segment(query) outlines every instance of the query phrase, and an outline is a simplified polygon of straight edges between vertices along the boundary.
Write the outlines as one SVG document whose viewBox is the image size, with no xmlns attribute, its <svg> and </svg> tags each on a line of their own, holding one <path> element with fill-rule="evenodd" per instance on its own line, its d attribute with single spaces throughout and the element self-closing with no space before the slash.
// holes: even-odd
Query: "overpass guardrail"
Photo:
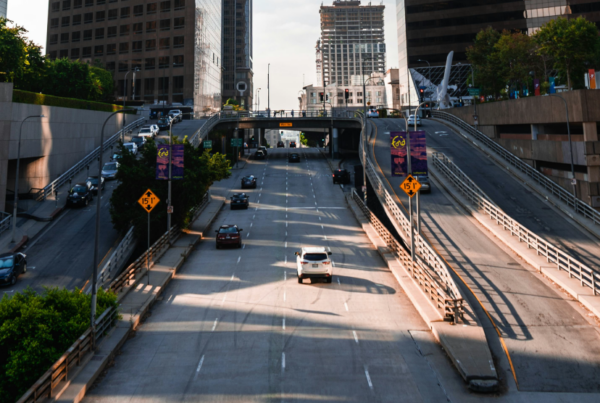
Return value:
<svg viewBox="0 0 600 403">
<path fill-rule="evenodd" d="M 436 289 L 440 296 L 435 302 L 437 308 L 441 310 L 445 319 L 456 322 L 463 314 L 463 298 L 450 273 L 450 269 L 444 261 L 425 239 L 413 228 L 414 234 L 416 264 L 419 266 L 419 271 L 413 271 L 413 279 L 427 295 L 431 295 L 431 285 L 423 281 L 422 273 L 426 273 L 428 279 L 436 282 Z M 410 222 L 385 187 L 373 164 L 365 151 L 366 143 L 366 129 L 364 125 L 361 136 L 360 150 L 359 154 L 366 174 L 380 202 L 391 221 L 397 223 L 402 230 L 397 231 L 406 245 L 410 245 L 410 236 L 411 226 Z M 413 268 L 410 264 L 407 269 Z"/>
<path fill-rule="evenodd" d="M 493 151 L 507 163 L 529 177 L 553 195 L 557 197 L 578 214 L 590 220 L 596 225 L 600 225 L 600 213 L 596 210 L 576 197 L 571 193 L 529 165 L 497 143 L 461 119 L 449 113 L 440 111 L 432 111 L 432 117 L 442 119 L 451 122 L 467 132 Z"/>
<path fill-rule="evenodd" d="M 91 163 L 99 157 L 100 147 L 98 147 L 60 176 L 42 189 L 40 189 L 34 196 L 35 201 L 43 201 L 50 195 L 84 169 Z M 145 118 L 141 118 L 123 128 L 104 142 L 104 151 L 116 142 L 123 132 L 127 132 L 141 126 L 146 120 Z"/>
<path fill-rule="evenodd" d="M 11 228 L 12 220 L 12 214 L 4 212 L 0 212 L 0 234 L 5 231 L 10 229 Z"/>
<path fill-rule="evenodd" d="M 535 250 L 537 254 L 545 257 L 548 262 L 556 265 L 558 269 L 566 271 L 570 278 L 575 278 L 579 280 L 581 285 L 592 289 L 594 295 L 598 295 L 600 291 L 598 285 L 600 281 L 600 273 L 561 250 L 551 243 L 531 231 L 519 223 L 490 201 L 482 190 L 461 178 L 467 177 L 444 153 L 436 152 L 432 157 L 434 164 L 468 199 L 477 209 L 482 211 L 504 229 L 510 232 L 512 236 L 516 236 L 520 242 L 525 242 L 528 248 Z"/>
</svg>

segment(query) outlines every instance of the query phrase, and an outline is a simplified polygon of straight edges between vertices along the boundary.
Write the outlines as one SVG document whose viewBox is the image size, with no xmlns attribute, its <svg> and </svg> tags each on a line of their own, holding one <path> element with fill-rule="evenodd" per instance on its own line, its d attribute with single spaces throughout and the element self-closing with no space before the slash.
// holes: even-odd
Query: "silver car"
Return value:
<svg viewBox="0 0 600 403">
<path fill-rule="evenodd" d="M 116 178 L 116 176 L 118 169 L 120 165 L 118 162 L 108 162 L 103 166 L 101 176 L 102 174 L 102 178 L 104 178 L 107 180 L 112 180 Z"/>
</svg>

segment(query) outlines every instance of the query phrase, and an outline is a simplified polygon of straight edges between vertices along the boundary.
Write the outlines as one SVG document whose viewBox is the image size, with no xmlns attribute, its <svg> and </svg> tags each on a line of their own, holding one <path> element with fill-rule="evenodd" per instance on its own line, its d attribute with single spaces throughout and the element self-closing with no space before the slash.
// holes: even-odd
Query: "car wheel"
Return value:
<svg viewBox="0 0 600 403">
<path fill-rule="evenodd" d="M 11 286 L 14 286 L 15 285 L 17 280 L 15 275 L 13 275 L 10 282 Z"/>
<path fill-rule="evenodd" d="M 302 277 L 298 276 L 297 279 L 298 277 L 298 283 L 301 284 L 303 283 Z"/>
<path fill-rule="evenodd" d="M 220 248 L 219 244 L 216 244 L 216 249 L 220 249 Z"/>
<path fill-rule="evenodd" d="M 27 264 L 24 264 L 23 271 L 21 272 L 26 273 L 27 271 Z"/>
<path fill-rule="evenodd" d="M 84 205 L 84 207 L 87 207 L 89 203 L 87 199 L 86 198 Z"/>
<path fill-rule="evenodd" d="M 238 249 L 241 249 L 242 247 L 242 243 L 241 241 L 238 245 Z"/>
<path fill-rule="evenodd" d="M 332 276 L 326 279 L 326 283 L 332 283 L 333 278 Z"/>
</svg>

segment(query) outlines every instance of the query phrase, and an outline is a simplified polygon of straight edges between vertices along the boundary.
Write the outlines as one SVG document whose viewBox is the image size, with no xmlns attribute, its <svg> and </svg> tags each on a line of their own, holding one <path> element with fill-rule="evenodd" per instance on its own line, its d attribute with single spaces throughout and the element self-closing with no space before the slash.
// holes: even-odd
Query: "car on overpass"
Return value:
<svg viewBox="0 0 600 403">
<path fill-rule="evenodd" d="M 174 123 L 181 122 L 183 119 L 183 112 L 182 114 L 181 110 L 170 110 L 168 113 L 168 115 L 172 117 L 174 121 L 172 122 Z"/>
<path fill-rule="evenodd" d="M 418 177 L 417 175 L 417 181 L 421 184 L 420 193 L 431 193 L 431 187 L 430 182 L 428 176 L 419 175 Z"/>
<path fill-rule="evenodd" d="M 98 186 L 99 181 L 98 180 L 98 176 L 90 176 L 86 179 L 86 183 L 88 183 L 93 194 L 93 195 L 97 195 L 98 193 Z M 102 176 L 100 182 L 100 189 L 104 191 L 105 185 L 105 180 Z"/>
<path fill-rule="evenodd" d="M 156 134 L 154 128 L 151 126 L 145 126 L 141 128 L 138 133 L 138 136 L 143 137 L 147 137 L 154 138 Z M 155 127 L 158 129 L 158 126 Z"/>
<path fill-rule="evenodd" d="M 379 118 L 379 112 L 374 109 L 368 109 L 367 113 L 367 117 L 370 118 Z"/>
<path fill-rule="evenodd" d="M 249 197 L 247 194 L 243 193 L 237 193 L 232 195 L 233 196 L 229 199 L 231 200 L 230 205 L 231 210 L 239 208 L 248 209 L 249 205 Z"/>
<path fill-rule="evenodd" d="M 115 161 L 111 162 L 109 162 L 104 165 L 102 169 L 101 176 L 107 180 L 109 180 L 116 179 L 116 175 L 119 167 L 119 163 Z"/>
<path fill-rule="evenodd" d="M 324 247 L 304 247 L 300 252 L 296 252 L 297 260 L 297 273 L 298 283 L 302 283 L 304 278 L 324 278 L 327 283 L 331 283 L 333 278 L 333 272 L 332 263 L 329 257 L 332 253 L 326 251 Z"/>
<path fill-rule="evenodd" d="M 410 115 L 408 119 L 408 125 L 410 126 L 414 126 L 415 124 L 415 115 L 413 114 L 414 115 Z M 416 119 L 416 124 L 417 126 L 421 126 L 421 120 L 419 116 L 417 114 Z"/>
<path fill-rule="evenodd" d="M 291 153 L 288 158 L 288 162 L 292 162 L 293 163 L 295 162 L 300 163 L 301 161 L 299 154 L 295 153 Z"/>
<path fill-rule="evenodd" d="M 147 142 L 145 137 L 137 136 L 135 136 L 131 138 L 131 142 L 135 144 L 136 145 L 138 150 L 141 150 L 146 145 L 146 141 Z"/>
<path fill-rule="evenodd" d="M 130 142 L 123 144 L 123 147 L 133 154 L 133 155 L 137 155 L 138 149 L 138 147 L 136 143 L 134 142 Z"/>
<path fill-rule="evenodd" d="M 241 183 L 241 189 L 252 188 L 256 189 L 257 187 L 257 181 L 255 176 L 254 175 L 250 175 L 242 178 Z"/>
<path fill-rule="evenodd" d="M 159 119 L 157 123 L 157 127 L 158 126 L 160 131 L 169 129 L 171 125 L 171 121 L 170 118 L 166 117 L 162 117 L 164 118 Z"/>
<path fill-rule="evenodd" d="M 18 252 L 16 253 L 5 253 L 0 255 L 0 284 L 5 285 L 15 285 L 17 281 L 18 276 L 27 272 L 27 262 L 25 254 Z"/>
<path fill-rule="evenodd" d="M 263 152 L 266 156 L 268 154 L 266 146 L 260 146 L 259 145 L 258 150 Z"/>
<path fill-rule="evenodd" d="M 278 141 L 277 146 L 277 148 L 285 148 L 285 145 L 283 141 Z"/>
<path fill-rule="evenodd" d="M 264 160 L 266 157 L 265 153 L 260 150 L 257 150 L 254 155 L 254 159 L 259 160 Z"/>
<path fill-rule="evenodd" d="M 217 233 L 216 238 L 216 249 L 219 249 L 224 246 L 235 246 L 241 249 L 242 245 L 241 233 L 243 229 L 237 227 L 237 225 L 222 225 L 219 229 L 214 231 Z"/>
<path fill-rule="evenodd" d="M 66 205 L 67 207 L 78 206 L 87 207 L 89 203 L 93 200 L 93 194 L 90 182 L 84 183 L 78 183 L 73 186 L 69 192 L 67 196 Z"/>
<path fill-rule="evenodd" d="M 295 141 L 291 141 L 289 147 L 292 148 L 296 148 L 296 143 Z"/>
</svg>

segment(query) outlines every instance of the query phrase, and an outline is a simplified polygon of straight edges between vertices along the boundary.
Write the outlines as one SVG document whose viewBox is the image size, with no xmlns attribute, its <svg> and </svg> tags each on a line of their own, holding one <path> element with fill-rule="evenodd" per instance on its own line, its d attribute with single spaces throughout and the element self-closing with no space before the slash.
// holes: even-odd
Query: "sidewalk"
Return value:
<svg viewBox="0 0 600 403">
<path fill-rule="evenodd" d="M 65 206 L 67 196 L 71 186 L 77 183 L 82 182 L 89 176 L 97 176 L 98 172 L 98 163 L 96 159 L 89 167 L 89 175 L 87 170 L 83 170 L 73 177 L 70 187 L 68 182 L 59 188 L 58 194 L 58 198 L 54 195 L 49 196 L 46 200 L 39 202 L 32 200 L 19 200 L 18 205 L 20 209 L 27 208 L 25 213 L 36 218 L 17 217 L 17 226 L 15 232 L 15 243 L 11 243 L 11 229 L 0 234 L 0 253 L 4 253 L 13 250 L 19 249 L 43 230 L 49 223 L 59 217 Z M 117 148 L 109 149 L 103 153 L 103 164 L 110 161 L 111 157 Z"/>
</svg>

